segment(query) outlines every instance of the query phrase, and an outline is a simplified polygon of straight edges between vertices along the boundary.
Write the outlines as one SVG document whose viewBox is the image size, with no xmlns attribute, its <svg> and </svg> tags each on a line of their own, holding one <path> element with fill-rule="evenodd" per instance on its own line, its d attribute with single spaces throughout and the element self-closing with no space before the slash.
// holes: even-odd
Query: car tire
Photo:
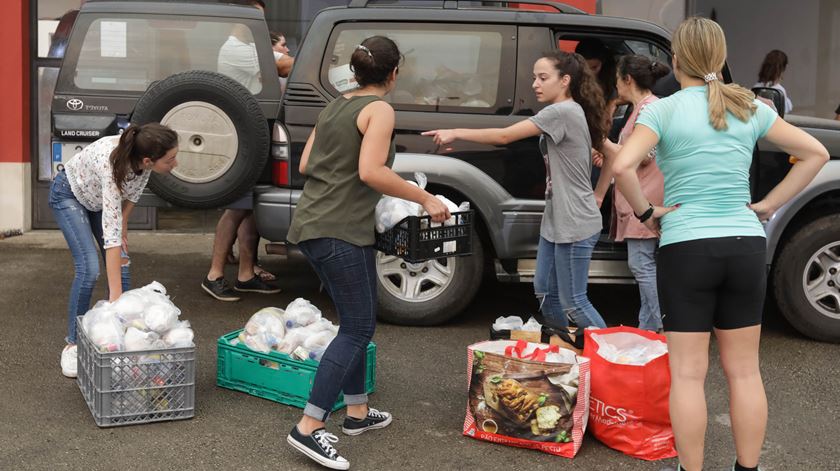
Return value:
<svg viewBox="0 0 840 471">
<path fill-rule="evenodd" d="M 783 315 L 798 331 L 807 336 L 819 340 L 833 342 L 840 342 L 840 216 L 836 214 L 819 218 L 798 229 L 782 248 L 773 270 L 774 294 Z"/>
<path fill-rule="evenodd" d="M 423 326 L 440 324 L 459 314 L 473 299 L 481 283 L 484 263 L 484 257 L 481 239 L 474 235 L 472 243 L 473 255 L 433 260 L 416 264 L 410 264 L 398 258 L 377 252 L 377 269 L 379 309 L 379 319 L 393 324 Z"/>
<path fill-rule="evenodd" d="M 241 84 L 222 74 L 206 71 L 191 71 L 173 75 L 153 84 L 137 102 L 131 119 L 132 123 L 140 124 L 158 122 L 169 126 L 179 134 L 178 166 L 170 174 L 152 174 L 149 184 L 150 189 L 163 199 L 177 206 L 193 208 L 213 208 L 231 203 L 251 189 L 262 173 L 269 155 L 270 137 L 267 121 L 256 98 Z"/>
</svg>

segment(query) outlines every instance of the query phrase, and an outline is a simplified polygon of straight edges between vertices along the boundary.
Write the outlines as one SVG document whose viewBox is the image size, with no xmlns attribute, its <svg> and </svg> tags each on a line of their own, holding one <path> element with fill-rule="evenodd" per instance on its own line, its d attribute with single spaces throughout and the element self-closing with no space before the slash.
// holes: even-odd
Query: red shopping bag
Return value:
<svg viewBox="0 0 840 471">
<path fill-rule="evenodd" d="M 588 419 L 589 393 L 589 361 L 573 352 L 553 346 L 522 341 L 497 340 L 477 343 L 468 347 L 468 401 L 463 434 L 477 439 L 510 446 L 534 449 L 572 459 L 580 448 Z"/>
<path fill-rule="evenodd" d="M 603 329 L 585 329 L 584 357 L 590 358 L 591 383 L 589 428 L 594 436 L 606 445 L 636 458 L 647 460 L 658 460 L 677 456 L 669 414 L 670 375 L 665 337 L 655 333 L 630 327 L 616 327 Z M 648 356 L 653 356 L 664 350 L 663 354 L 646 362 L 644 352 Z M 627 356 L 627 352 L 639 354 L 638 359 Z"/>
</svg>

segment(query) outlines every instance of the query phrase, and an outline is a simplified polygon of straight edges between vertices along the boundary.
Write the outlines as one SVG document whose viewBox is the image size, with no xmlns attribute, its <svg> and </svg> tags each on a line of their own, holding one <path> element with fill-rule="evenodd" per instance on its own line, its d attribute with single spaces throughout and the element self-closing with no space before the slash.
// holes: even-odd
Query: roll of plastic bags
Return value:
<svg viewBox="0 0 840 471">
<path fill-rule="evenodd" d="M 173 348 L 185 348 L 193 346 L 194 333 L 190 326 L 189 321 L 181 321 L 176 324 L 176 326 L 170 330 L 163 336 L 163 340 L 166 346 Z"/>
<path fill-rule="evenodd" d="M 126 331 L 124 339 L 126 351 L 138 351 L 154 349 L 157 345 L 156 341 L 160 338 L 158 334 L 153 332 L 145 332 L 130 326 Z"/>
<path fill-rule="evenodd" d="M 285 328 L 290 329 L 306 326 L 316 322 L 322 318 L 321 311 L 309 301 L 303 298 L 295 298 L 286 308 L 284 316 L 285 322 Z"/>
</svg>

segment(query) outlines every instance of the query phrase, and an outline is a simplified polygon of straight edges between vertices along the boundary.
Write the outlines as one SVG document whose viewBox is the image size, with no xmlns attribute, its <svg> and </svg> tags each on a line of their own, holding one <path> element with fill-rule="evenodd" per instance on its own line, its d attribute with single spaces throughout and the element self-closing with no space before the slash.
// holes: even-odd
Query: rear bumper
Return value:
<svg viewBox="0 0 840 471">
<path fill-rule="evenodd" d="M 254 188 L 254 210 L 257 229 L 261 237 L 273 242 L 285 242 L 294 212 L 295 207 L 303 190 L 296 189 L 280 188 L 269 185 L 259 185 Z"/>
</svg>

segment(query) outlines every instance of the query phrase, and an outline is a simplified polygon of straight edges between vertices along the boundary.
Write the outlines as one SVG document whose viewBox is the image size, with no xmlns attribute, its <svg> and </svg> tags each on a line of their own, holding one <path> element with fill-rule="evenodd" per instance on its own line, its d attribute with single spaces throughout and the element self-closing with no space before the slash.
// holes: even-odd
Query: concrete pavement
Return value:
<svg viewBox="0 0 840 471">
<path fill-rule="evenodd" d="M 216 339 L 222 334 L 243 326 L 253 312 L 268 305 L 283 307 L 297 296 L 309 299 L 335 321 L 334 311 L 304 259 L 263 258 L 267 268 L 279 274 L 284 292 L 276 296 L 246 295 L 240 303 L 221 303 L 210 298 L 198 287 L 208 268 L 212 236 L 200 234 L 133 233 L 130 240 L 134 286 L 157 280 L 164 284 L 195 330 L 198 358 L 195 419 L 100 430 L 94 423 L 75 382 L 61 376 L 58 361 L 66 326 L 66 299 L 73 273 L 71 257 L 59 232 L 43 230 L 0 242 L 0 470 L 122 469 L 167 470 L 246 469 L 320 469 L 289 449 L 284 438 L 299 416 L 300 410 L 215 386 Z M 499 468 L 522 470 L 583 469 L 659 470 L 665 463 L 642 462 L 608 449 L 588 434 L 575 460 L 476 441 L 461 435 L 466 403 L 466 345 L 486 338 L 489 326 L 498 315 L 527 314 L 536 308 L 530 286 L 488 282 L 465 314 L 448 324 L 428 329 L 379 324 L 375 339 L 378 345 L 377 392 L 371 397 L 372 405 L 395 413 L 392 427 L 353 438 L 340 435 L 339 450 L 357 470 Z M 770 405 L 770 420 L 762 465 L 765 471 L 819 469 L 840 470 L 840 345 L 818 343 L 799 336 L 770 306 L 767 310 L 762 347 L 762 364 Z M 713 347 L 713 362 L 707 383 L 709 421 L 706 470 L 726 469 L 735 457 L 728 418 L 725 382 Z M 609 324 L 633 324 L 638 301 L 635 286 L 592 286 L 590 296 Z M 102 298 L 104 282 L 99 283 L 94 299 Z M 338 432 L 338 420 L 332 421 L 331 431 Z"/>
</svg>

